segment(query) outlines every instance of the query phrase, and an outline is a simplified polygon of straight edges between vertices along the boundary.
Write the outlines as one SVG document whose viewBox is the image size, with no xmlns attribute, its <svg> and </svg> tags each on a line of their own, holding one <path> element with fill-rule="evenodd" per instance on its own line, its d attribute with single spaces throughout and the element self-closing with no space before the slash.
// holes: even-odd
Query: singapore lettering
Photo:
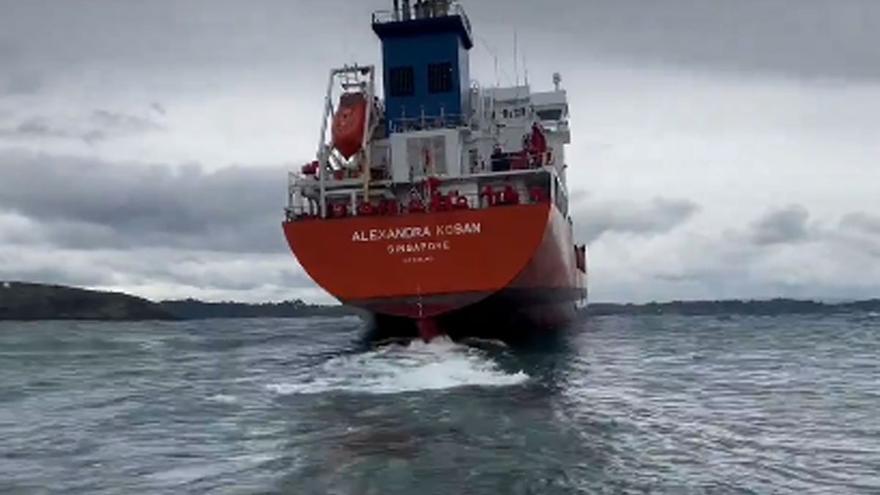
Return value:
<svg viewBox="0 0 880 495">
<path fill-rule="evenodd" d="M 423 241 L 419 242 L 395 244 L 389 244 L 387 247 L 388 254 L 396 254 L 419 253 L 433 251 L 446 251 L 450 250 L 450 241 L 446 240 L 445 241 L 431 242 Z"/>
</svg>

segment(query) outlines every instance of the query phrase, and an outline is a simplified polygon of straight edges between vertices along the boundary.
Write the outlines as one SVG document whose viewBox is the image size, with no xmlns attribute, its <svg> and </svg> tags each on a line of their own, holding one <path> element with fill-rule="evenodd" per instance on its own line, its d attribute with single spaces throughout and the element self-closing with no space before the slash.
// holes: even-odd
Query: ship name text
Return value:
<svg viewBox="0 0 880 495">
<path fill-rule="evenodd" d="M 472 222 L 468 223 L 458 223 L 430 226 L 412 226 L 384 229 L 357 230 L 352 233 L 352 242 L 371 242 L 409 240 L 470 235 L 476 235 L 481 234 L 481 223 L 477 222 Z"/>
</svg>

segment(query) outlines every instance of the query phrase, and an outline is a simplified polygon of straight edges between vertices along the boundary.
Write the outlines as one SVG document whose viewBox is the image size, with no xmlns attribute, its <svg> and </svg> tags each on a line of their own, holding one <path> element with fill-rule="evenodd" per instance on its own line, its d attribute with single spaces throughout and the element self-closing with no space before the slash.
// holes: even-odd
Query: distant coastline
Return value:
<svg viewBox="0 0 880 495">
<path fill-rule="evenodd" d="M 0 320 L 32 321 L 37 320 L 93 320 L 116 321 L 169 320 L 191 320 L 221 318 L 289 318 L 321 316 L 327 317 L 361 315 L 360 311 L 340 305 L 312 305 L 299 300 L 271 303 L 207 302 L 191 299 L 155 302 L 123 293 L 97 291 L 71 287 L 20 282 L 0 282 Z M 834 303 L 779 298 L 766 300 L 680 301 L 639 304 L 595 303 L 588 306 L 587 313 L 596 316 L 631 315 L 673 315 L 694 316 L 735 314 L 742 315 L 830 314 L 848 312 L 880 312 L 880 299 Z"/>
<path fill-rule="evenodd" d="M 281 318 L 323 316 L 341 316 L 357 314 L 355 310 L 339 305 L 313 305 L 297 300 L 275 303 L 254 304 L 231 302 L 205 302 L 192 299 L 156 302 L 123 293 L 98 291 L 64 286 L 18 282 L 0 282 L 0 320 L 32 321 L 37 320 L 88 320 L 111 321 L 180 320 L 222 318 Z"/>
<path fill-rule="evenodd" d="M 587 310 L 590 314 L 599 316 L 622 315 L 640 315 L 661 314 L 690 316 L 727 315 L 757 315 L 762 316 L 804 314 L 829 314 L 849 312 L 880 312 L 880 299 L 876 299 L 836 303 L 830 303 L 807 300 L 777 298 L 764 300 L 728 300 L 706 301 L 675 301 L 659 303 L 631 304 L 601 303 L 590 304 Z"/>
<path fill-rule="evenodd" d="M 153 320 L 172 320 L 177 318 L 157 304 L 142 298 L 120 293 L 94 291 L 70 287 L 19 282 L 0 282 L 0 320 L 95 320 L 118 321 Z"/>
</svg>

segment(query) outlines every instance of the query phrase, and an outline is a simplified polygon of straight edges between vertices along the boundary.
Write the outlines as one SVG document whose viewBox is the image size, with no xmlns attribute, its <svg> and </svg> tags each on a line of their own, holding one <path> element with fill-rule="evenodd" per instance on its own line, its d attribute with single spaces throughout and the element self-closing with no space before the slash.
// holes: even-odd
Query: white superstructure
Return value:
<svg viewBox="0 0 880 495">
<path fill-rule="evenodd" d="M 429 90 L 420 96 L 415 87 L 418 72 L 407 67 L 386 67 L 384 99 L 377 96 L 375 67 L 348 66 L 331 71 L 316 160 L 290 176 L 288 219 L 404 213 L 408 211 L 429 211 L 438 207 L 431 195 L 452 196 L 453 206 L 440 202 L 444 207 L 481 208 L 493 200 L 486 191 L 515 190 L 521 202 L 534 199 L 538 188 L 567 215 L 568 205 L 565 183 L 566 171 L 565 147 L 570 141 L 568 100 L 558 74 L 554 74 L 552 90 L 533 92 L 529 85 L 484 88 L 474 81 L 458 89 L 460 96 L 442 100 L 441 90 L 455 90 L 455 67 L 451 64 L 433 64 L 427 72 Z M 340 153 L 329 132 L 346 111 L 338 103 L 354 92 L 367 100 L 360 149 L 347 159 Z M 411 10 L 405 16 L 398 5 L 394 12 L 374 15 L 374 28 L 402 30 L 421 21 L 443 26 L 458 18 L 466 29 L 462 37 L 469 36 L 470 24 L 460 6 L 442 3 L 436 10 Z M 403 53 L 386 55 L 386 65 L 400 63 L 387 60 L 391 56 L 406 60 L 405 48 L 395 48 Z M 447 107 L 456 105 L 459 112 L 446 112 Z M 427 182 L 432 183 L 430 192 L 420 187 Z"/>
</svg>

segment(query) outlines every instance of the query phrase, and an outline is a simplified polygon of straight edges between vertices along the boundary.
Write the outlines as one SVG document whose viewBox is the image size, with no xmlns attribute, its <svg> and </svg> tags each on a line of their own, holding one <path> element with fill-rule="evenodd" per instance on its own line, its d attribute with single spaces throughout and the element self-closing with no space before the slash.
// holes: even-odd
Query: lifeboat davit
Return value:
<svg viewBox="0 0 880 495">
<path fill-rule="evenodd" d="M 367 113 L 367 101 L 363 93 L 346 93 L 341 96 L 339 106 L 333 118 L 332 129 L 332 139 L 333 145 L 347 160 L 361 150 L 366 123 Z"/>
</svg>

